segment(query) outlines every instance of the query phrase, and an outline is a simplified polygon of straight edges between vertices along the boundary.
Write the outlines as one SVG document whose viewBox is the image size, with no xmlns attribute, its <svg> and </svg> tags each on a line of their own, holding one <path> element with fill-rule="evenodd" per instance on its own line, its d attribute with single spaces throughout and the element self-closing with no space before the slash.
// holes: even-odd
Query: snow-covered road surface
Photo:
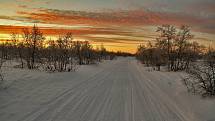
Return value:
<svg viewBox="0 0 215 121">
<path fill-rule="evenodd" d="M 14 77 L 8 77 L 11 81 L 15 80 L 9 88 L 0 92 L 0 121 L 202 121 L 197 114 L 193 108 L 192 110 L 192 102 L 180 99 L 180 92 L 170 92 L 181 90 L 174 87 L 174 81 L 180 81 L 180 74 L 174 74 L 168 77 L 168 75 L 161 72 L 150 72 L 140 64 L 138 64 L 136 60 L 132 58 L 121 58 L 117 60 L 106 62 L 105 64 L 81 67 L 77 72 L 67 73 L 58 73 L 50 74 L 42 72 L 32 71 L 34 72 L 26 72 L 26 70 L 18 70 L 8 71 Z"/>
</svg>

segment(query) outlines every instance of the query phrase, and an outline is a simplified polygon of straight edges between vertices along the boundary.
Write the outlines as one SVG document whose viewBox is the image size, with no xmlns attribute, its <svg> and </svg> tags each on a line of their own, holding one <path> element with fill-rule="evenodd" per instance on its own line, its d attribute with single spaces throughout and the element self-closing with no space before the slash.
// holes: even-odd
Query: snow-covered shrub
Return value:
<svg viewBox="0 0 215 121">
<path fill-rule="evenodd" d="M 3 66 L 4 60 L 2 59 L 0 59 L 0 89 L 2 86 L 4 81 L 4 77 L 2 73 L 2 69 L 1 71 L 2 67 L 2 64 Z"/>
<path fill-rule="evenodd" d="M 206 57 L 206 60 L 202 62 L 197 63 L 192 65 L 189 70 L 187 70 L 189 77 L 185 78 L 184 81 L 185 85 L 187 86 L 188 90 L 193 92 L 194 93 L 199 93 L 203 95 L 204 96 L 215 96 L 215 53 L 213 53 L 209 52 Z"/>
</svg>

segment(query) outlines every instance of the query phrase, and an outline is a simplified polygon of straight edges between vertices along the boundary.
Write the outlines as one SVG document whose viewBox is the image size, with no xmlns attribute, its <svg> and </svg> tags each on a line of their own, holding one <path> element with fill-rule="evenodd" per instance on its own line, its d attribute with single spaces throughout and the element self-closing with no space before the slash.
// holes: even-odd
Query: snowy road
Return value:
<svg viewBox="0 0 215 121">
<path fill-rule="evenodd" d="M 23 80 L 15 82 L 13 86 L 6 91 L 0 93 L 0 120 L 3 121 L 198 121 L 194 114 L 192 112 L 185 110 L 186 108 L 181 106 L 174 98 L 167 94 L 165 90 L 160 88 L 157 83 L 153 83 L 157 80 L 161 80 L 158 78 L 170 79 L 161 74 L 160 75 L 156 75 L 143 68 L 133 59 L 129 58 L 119 59 L 119 60 L 107 63 L 100 67 L 93 67 L 93 69 L 86 68 L 74 73 L 52 74 L 40 74 L 42 72 L 37 72 L 36 74 L 28 75 L 23 74 L 22 76 Z M 35 76 L 39 73 L 40 76 Z"/>
</svg>

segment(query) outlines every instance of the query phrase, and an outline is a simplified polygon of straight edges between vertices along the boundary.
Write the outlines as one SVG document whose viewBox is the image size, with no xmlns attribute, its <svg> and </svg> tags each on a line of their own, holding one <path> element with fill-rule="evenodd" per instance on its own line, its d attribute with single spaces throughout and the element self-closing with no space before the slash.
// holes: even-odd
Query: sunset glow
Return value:
<svg viewBox="0 0 215 121">
<path fill-rule="evenodd" d="M 111 51 L 122 51 L 135 53 L 137 45 L 146 43 L 146 42 L 155 40 L 157 33 L 155 32 L 157 27 L 163 24 L 170 24 L 178 26 L 185 24 L 191 26 L 192 32 L 195 36 L 193 40 L 201 43 L 207 46 L 210 44 L 211 46 L 215 47 L 215 25 L 215 4 L 214 0 L 180 0 L 182 1 L 174 0 L 101 0 L 0 0 L 0 40 L 4 40 L 9 39 L 12 32 L 21 34 L 24 27 L 29 27 L 35 24 L 40 27 L 42 32 L 47 36 L 46 39 L 55 38 L 59 35 L 71 32 L 75 40 L 85 40 L 89 41 L 96 46 L 103 43 L 106 48 Z"/>
</svg>

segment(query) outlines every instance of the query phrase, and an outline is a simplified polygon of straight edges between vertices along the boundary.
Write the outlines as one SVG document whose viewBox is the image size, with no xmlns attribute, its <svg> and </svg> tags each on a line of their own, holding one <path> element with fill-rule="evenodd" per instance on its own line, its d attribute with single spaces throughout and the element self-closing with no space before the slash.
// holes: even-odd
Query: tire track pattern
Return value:
<svg viewBox="0 0 215 121">
<path fill-rule="evenodd" d="M 37 108 L 18 119 L 13 121 L 199 121 L 196 119 L 194 119 L 184 112 L 182 107 L 180 107 L 163 91 L 155 84 L 151 80 L 156 80 L 156 78 L 151 74 L 141 69 L 133 58 L 124 58 L 119 61 L 112 63 L 101 71 L 84 80 L 80 80 L 80 82 L 76 86 L 72 86 L 68 89 L 63 91 L 57 96 L 51 99 L 42 106 L 40 106 Z"/>
</svg>

